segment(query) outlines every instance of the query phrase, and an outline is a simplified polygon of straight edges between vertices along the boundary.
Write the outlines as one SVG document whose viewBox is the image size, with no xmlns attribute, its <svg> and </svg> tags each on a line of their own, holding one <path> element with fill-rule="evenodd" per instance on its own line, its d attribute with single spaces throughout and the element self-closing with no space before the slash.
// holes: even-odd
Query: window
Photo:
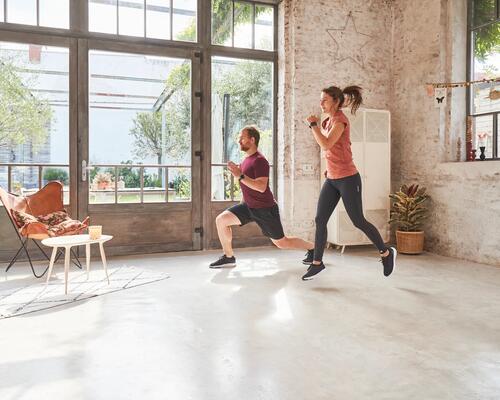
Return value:
<svg viewBox="0 0 500 400">
<path fill-rule="evenodd" d="M 491 79 L 500 76 L 500 0 L 470 0 L 469 7 L 469 25 L 468 33 L 470 42 L 469 51 L 469 79 L 474 81 Z M 477 149 L 477 157 L 483 152 L 487 159 L 499 159 L 498 145 L 499 141 L 499 132 L 498 125 L 500 110 L 500 82 L 481 82 L 473 85 L 468 89 L 469 107 L 469 113 L 473 118 L 473 148 Z"/>
<path fill-rule="evenodd" d="M 39 26 L 56 28 L 69 29 L 69 0 L 6 0 L 1 2 L 0 7 L 0 22 Z"/>
<path fill-rule="evenodd" d="M 89 151 L 90 163 L 93 167 L 89 176 L 89 204 L 122 203 L 158 203 L 191 201 L 191 65 L 189 60 L 164 57 L 91 50 L 89 56 Z"/>
<path fill-rule="evenodd" d="M 259 150 L 267 159 L 271 166 L 269 186 L 273 187 L 272 175 L 273 155 L 273 62 L 237 59 L 224 57 L 213 57 L 212 63 L 212 201 L 241 200 L 241 189 L 225 165 L 229 160 L 240 164 L 243 154 L 239 149 L 238 138 L 240 130 L 246 125 L 256 125 L 261 134 Z"/>
<path fill-rule="evenodd" d="M 89 31 L 93 32 L 141 37 L 156 39 L 184 41 L 193 42 L 197 41 L 197 0 L 89 0 Z"/>
<path fill-rule="evenodd" d="M 225 0 L 212 0 L 212 43 L 218 45 L 241 48 L 255 49 L 272 51 L 274 48 L 274 7 L 254 3 L 245 1 Z"/>
<path fill-rule="evenodd" d="M 49 181 L 58 180 L 63 183 L 65 204 L 69 203 L 69 50 L 65 48 L 16 43 L 0 42 L 0 186 L 8 189 L 13 193 L 25 195 L 34 193 Z"/>
</svg>

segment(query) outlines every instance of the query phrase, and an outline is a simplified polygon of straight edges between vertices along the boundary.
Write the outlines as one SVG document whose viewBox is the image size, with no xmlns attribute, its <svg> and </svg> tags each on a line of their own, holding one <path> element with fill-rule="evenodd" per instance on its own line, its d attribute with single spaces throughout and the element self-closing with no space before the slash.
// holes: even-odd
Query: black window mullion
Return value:
<svg viewBox="0 0 500 400">
<path fill-rule="evenodd" d="M 492 157 L 494 158 L 498 158 L 498 118 L 500 114 L 500 113 L 497 113 L 492 115 L 493 121 L 492 126 L 493 144 L 493 148 Z"/>
</svg>

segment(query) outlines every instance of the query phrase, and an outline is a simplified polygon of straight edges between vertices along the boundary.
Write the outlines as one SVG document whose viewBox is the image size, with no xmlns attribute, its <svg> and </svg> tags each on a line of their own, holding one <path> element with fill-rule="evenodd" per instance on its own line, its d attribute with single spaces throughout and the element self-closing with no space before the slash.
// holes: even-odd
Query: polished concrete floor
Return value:
<svg viewBox="0 0 500 400">
<path fill-rule="evenodd" d="M 384 278 L 374 251 L 370 249 L 347 250 L 343 256 L 331 250 L 326 253 L 327 268 L 314 281 L 302 282 L 299 277 L 305 269 L 299 262 L 302 252 L 263 248 L 237 251 L 238 266 L 234 269 L 210 270 L 206 264 L 218 256 L 217 252 L 151 255 L 111 258 L 109 265 L 127 264 L 170 271 L 171 279 L 106 295 L 63 307 L 0 321 L 0 400 L 84 399 L 241 400 L 400 399 L 500 399 L 500 268 L 461 261 L 429 254 L 399 257 L 398 270 L 389 278 Z M 23 268 L 17 267 L 6 279 L 26 282 L 30 279 Z"/>
</svg>

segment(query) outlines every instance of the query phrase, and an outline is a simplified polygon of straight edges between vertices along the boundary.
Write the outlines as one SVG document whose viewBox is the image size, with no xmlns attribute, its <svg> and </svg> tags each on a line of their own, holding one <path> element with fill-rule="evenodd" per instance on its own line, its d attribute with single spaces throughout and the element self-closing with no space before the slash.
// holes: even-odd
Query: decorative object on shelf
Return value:
<svg viewBox="0 0 500 400">
<path fill-rule="evenodd" d="M 477 149 L 472 149 L 471 152 L 471 161 L 477 160 L 476 159 L 476 155 Z"/>
<path fill-rule="evenodd" d="M 472 155 L 472 118 L 471 116 L 467 116 L 466 123 L 466 161 L 471 161 L 473 160 Z"/>
<path fill-rule="evenodd" d="M 488 137 L 488 132 L 479 132 L 475 135 L 477 136 L 477 141 L 479 148 L 481 152 L 480 157 L 479 157 L 482 162 L 486 159 L 485 151 Z"/>
<path fill-rule="evenodd" d="M 446 88 L 437 88 L 434 90 L 435 108 L 440 108 L 445 106 L 446 104 Z"/>
<path fill-rule="evenodd" d="M 486 147 L 485 146 L 481 146 L 479 147 L 480 149 L 480 157 L 479 157 L 481 161 L 484 161 L 486 159 L 485 152 Z"/>
<path fill-rule="evenodd" d="M 435 89 L 436 88 L 448 88 L 467 87 L 477 83 L 483 83 L 500 82 L 500 77 L 496 77 L 494 78 L 486 79 L 470 81 L 458 82 L 453 82 L 431 83 L 426 83 L 426 88 L 428 94 L 429 92 L 429 86 L 431 86 Z M 491 91 L 490 94 L 491 96 Z"/>
<path fill-rule="evenodd" d="M 402 185 L 399 191 L 389 195 L 392 200 L 389 223 L 396 226 L 396 239 L 398 252 L 405 254 L 418 254 L 423 251 L 424 243 L 424 232 L 421 228 L 423 221 L 427 218 L 428 209 L 424 206 L 429 197 L 426 193 L 426 187 L 420 187 L 416 183 L 409 186 Z"/>
<path fill-rule="evenodd" d="M 500 90 L 491 88 L 493 89 L 490 90 L 489 96 L 486 97 L 488 98 L 492 101 L 500 99 Z"/>
<path fill-rule="evenodd" d="M 344 27 L 340 29 L 325 29 L 337 46 L 335 58 L 333 64 L 339 63 L 347 59 L 351 59 L 364 69 L 364 56 L 362 50 L 371 40 L 374 37 L 357 31 L 351 10 L 346 19 Z"/>
<path fill-rule="evenodd" d="M 462 142 L 460 137 L 459 136 L 457 140 L 456 155 L 456 161 L 459 162 L 461 161 L 461 150 Z"/>
</svg>

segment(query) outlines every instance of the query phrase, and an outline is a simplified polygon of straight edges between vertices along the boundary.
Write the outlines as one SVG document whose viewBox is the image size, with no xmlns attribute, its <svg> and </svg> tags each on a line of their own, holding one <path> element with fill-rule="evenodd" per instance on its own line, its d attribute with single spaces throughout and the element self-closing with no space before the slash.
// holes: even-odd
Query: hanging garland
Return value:
<svg viewBox="0 0 500 400">
<path fill-rule="evenodd" d="M 496 78 L 477 80 L 473 81 L 457 82 L 432 83 L 426 83 L 426 87 L 439 88 L 450 88 L 463 87 L 467 87 L 473 84 L 479 83 L 483 83 L 500 82 L 500 77 L 494 77 Z"/>
</svg>

